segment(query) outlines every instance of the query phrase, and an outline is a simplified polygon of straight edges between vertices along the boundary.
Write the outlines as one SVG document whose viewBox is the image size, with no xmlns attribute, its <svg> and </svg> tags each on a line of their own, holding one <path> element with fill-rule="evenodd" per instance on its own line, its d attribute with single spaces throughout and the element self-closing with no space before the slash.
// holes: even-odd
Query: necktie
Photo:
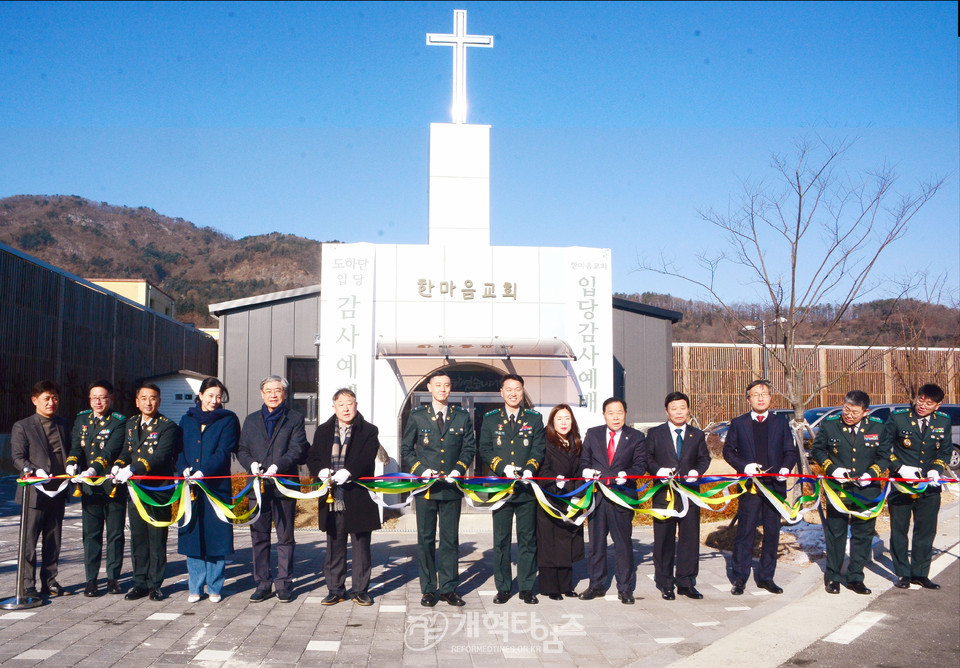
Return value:
<svg viewBox="0 0 960 668">
<path fill-rule="evenodd" d="M 442 432 L 444 428 L 444 418 L 443 411 L 439 411 L 437 414 L 437 421 L 438 429 Z"/>
<path fill-rule="evenodd" d="M 677 435 L 676 442 L 676 449 L 678 460 L 681 455 L 681 451 L 683 443 L 683 428 L 679 428 L 674 430 Z"/>
<path fill-rule="evenodd" d="M 756 417 L 758 423 L 763 423 L 764 420 L 766 416 L 764 415 L 758 415 L 757 418 Z"/>
<path fill-rule="evenodd" d="M 919 422 L 918 422 L 921 435 L 925 432 L 927 425 L 928 418 L 924 417 L 925 418 L 920 418 Z"/>
<path fill-rule="evenodd" d="M 510 426 L 511 428 L 515 428 L 516 424 L 516 416 L 515 414 L 511 414 L 509 418 Z"/>
<path fill-rule="evenodd" d="M 614 457 L 615 451 L 615 432 L 610 431 L 610 435 L 607 450 L 608 458 L 608 462 L 611 466 Z"/>
</svg>

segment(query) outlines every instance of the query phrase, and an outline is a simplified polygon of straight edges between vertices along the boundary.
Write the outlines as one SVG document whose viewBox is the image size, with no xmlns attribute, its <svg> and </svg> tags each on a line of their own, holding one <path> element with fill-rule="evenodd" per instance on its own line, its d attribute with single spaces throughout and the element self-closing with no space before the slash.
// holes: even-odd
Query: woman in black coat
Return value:
<svg viewBox="0 0 960 668">
<path fill-rule="evenodd" d="M 537 514 L 537 552 L 539 571 L 540 592 L 547 595 L 551 600 L 562 600 L 563 596 L 575 597 L 577 593 L 573 589 L 573 563 L 584 558 L 584 543 L 583 528 L 551 517 L 538 505 Z M 547 445 L 544 460 L 538 471 L 537 477 L 541 478 L 540 485 L 545 491 L 553 493 L 565 493 L 576 487 L 580 481 L 569 479 L 579 477 L 581 442 L 578 425 L 569 405 L 561 404 L 552 409 L 545 428 Z"/>
<path fill-rule="evenodd" d="M 230 476 L 231 456 L 236 450 L 240 431 L 239 420 L 233 412 L 222 408 L 222 403 L 228 401 L 228 394 L 222 382 L 215 378 L 206 378 L 201 384 L 196 403 L 180 421 L 183 437 L 183 448 L 177 460 L 177 470 L 182 471 L 184 478 L 202 479 L 206 476 Z M 191 523 L 178 529 L 178 552 L 187 556 L 189 593 L 188 602 L 199 602 L 206 585 L 211 602 L 219 602 L 224 581 L 225 558 L 234 553 L 232 525 L 219 519 L 206 495 L 197 490 L 197 502 L 193 502 Z M 224 501 L 229 501 L 232 495 L 231 477 L 205 478 L 204 485 Z"/>
<path fill-rule="evenodd" d="M 344 388 L 334 394 L 334 415 L 316 430 L 314 440 L 307 457 L 307 467 L 313 477 L 331 480 L 331 493 L 319 499 L 318 518 L 319 528 L 327 533 L 327 547 L 324 570 L 328 593 L 321 603 L 325 605 L 332 605 L 346 599 L 346 570 L 347 536 L 349 533 L 353 550 L 352 581 L 355 602 L 361 605 L 372 605 L 372 600 L 367 592 L 371 570 L 370 548 L 372 531 L 381 527 L 379 512 L 367 489 L 356 483 L 357 479 L 375 476 L 376 458 L 380 448 L 378 427 L 366 421 L 357 411 L 354 391 Z"/>
</svg>

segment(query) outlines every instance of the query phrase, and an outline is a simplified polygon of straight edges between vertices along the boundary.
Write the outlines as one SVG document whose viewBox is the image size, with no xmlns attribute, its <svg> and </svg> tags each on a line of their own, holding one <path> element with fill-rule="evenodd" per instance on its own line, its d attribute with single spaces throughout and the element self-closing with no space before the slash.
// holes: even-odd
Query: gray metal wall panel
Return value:
<svg viewBox="0 0 960 668">
<path fill-rule="evenodd" d="M 625 399 L 628 404 L 628 422 L 658 422 L 664 419 L 662 401 L 665 395 L 673 389 L 671 325 L 669 321 L 615 309 L 613 313 L 613 343 L 614 357 L 622 365 L 625 375 Z"/>
<path fill-rule="evenodd" d="M 271 342 L 270 363 L 271 373 L 286 377 L 286 358 L 294 354 L 295 347 L 294 338 L 295 302 L 286 302 L 273 305 L 269 309 L 271 313 Z"/>
<path fill-rule="evenodd" d="M 294 347 L 294 355 L 300 357 L 317 356 L 317 348 L 314 343 L 315 336 L 319 331 L 319 317 L 320 303 L 319 294 L 313 298 L 294 302 L 295 310 L 295 316 L 293 325 Z"/>
</svg>

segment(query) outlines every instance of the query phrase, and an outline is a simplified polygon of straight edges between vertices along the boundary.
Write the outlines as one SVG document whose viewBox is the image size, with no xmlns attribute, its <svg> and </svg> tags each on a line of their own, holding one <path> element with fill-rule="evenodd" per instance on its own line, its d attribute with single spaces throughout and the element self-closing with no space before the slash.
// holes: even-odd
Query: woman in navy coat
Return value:
<svg viewBox="0 0 960 668">
<path fill-rule="evenodd" d="M 239 420 L 234 413 L 221 407 L 228 401 L 228 392 L 222 382 L 215 378 L 206 378 L 201 384 L 196 405 L 190 408 L 180 423 L 183 435 L 183 449 L 178 458 L 177 469 L 182 471 L 185 478 L 204 479 L 204 485 L 222 500 L 227 501 L 232 497 L 231 477 L 212 478 L 208 476 L 229 476 L 231 471 L 231 454 L 236 451 L 240 432 Z M 217 517 L 209 500 L 198 489 L 197 502 L 193 504 L 191 523 L 179 529 L 178 552 L 187 556 L 189 591 L 188 602 L 199 602 L 206 584 L 211 602 L 219 602 L 224 581 L 225 558 L 233 553 L 233 526 Z"/>
</svg>

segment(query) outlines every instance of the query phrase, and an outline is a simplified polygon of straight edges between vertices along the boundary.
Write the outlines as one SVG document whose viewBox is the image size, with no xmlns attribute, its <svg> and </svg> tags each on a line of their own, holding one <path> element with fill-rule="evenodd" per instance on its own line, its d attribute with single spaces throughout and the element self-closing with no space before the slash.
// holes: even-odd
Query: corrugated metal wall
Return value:
<svg viewBox="0 0 960 668">
<path fill-rule="evenodd" d="M 645 422 L 660 422 L 664 421 L 663 398 L 673 390 L 674 378 L 671 353 L 672 333 L 672 321 L 614 308 L 613 316 L 614 392 L 624 397 L 628 406 L 628 423 Z"/>
<path fill-rule="evenodd" d="M 805 367 L 804 380 L 806 388 L 824 387 L 807 407 L 840 405 L 846 392 L 857 388 L 868 393 L 873 404 L 906 403 L 909 399 L 896 379 L 896 369 L 910 369 L 910 374 L 922 383 L 931 381 L 938 384 L 947 392 L 946 403 L 956 403 L 960 397 L 960 351 L 944 349 L 925 349 L 913 350 L 824 346 L 817 349 L 805 345 L 795 351 L 795 362 Z M 755 345 L 722 345 L 673 343 L 673 373 L 676 388 L 690 395 L 693 414 L 701 425 L 727 420 L 746 411 L 747 405 L 743 392 L 748 383 L 764 374 L 762 349 Z M 766 374 L 775 388 L 784 388 L 784 373 L 768 352 Z M 789 407 L 783 398 L 775 395 L 773 407 L 778 408 Z M 908 364 L 907 355 L 914 356 Z"/>
<path fill-rule="evenodd" d="M 30 387 L 39 380 L 49 378 L 62 385 L 60 414 L 70 420 L 79 411 L 88 408 L 86 384 L 101 377 L 111 380 L 117 388 L 116 409 L 126 413 L 132 413 L 134 386 L 139 378 L 188 369 L 213 376 L 217 370 L 217 343 L 213 338 L 190 326 L 141 308 L 99 291 L 63 272 L 0 247 L 0 433 L 9 433 L 13 423 L 34 412 L 29 395 Z"/>
</svg>

